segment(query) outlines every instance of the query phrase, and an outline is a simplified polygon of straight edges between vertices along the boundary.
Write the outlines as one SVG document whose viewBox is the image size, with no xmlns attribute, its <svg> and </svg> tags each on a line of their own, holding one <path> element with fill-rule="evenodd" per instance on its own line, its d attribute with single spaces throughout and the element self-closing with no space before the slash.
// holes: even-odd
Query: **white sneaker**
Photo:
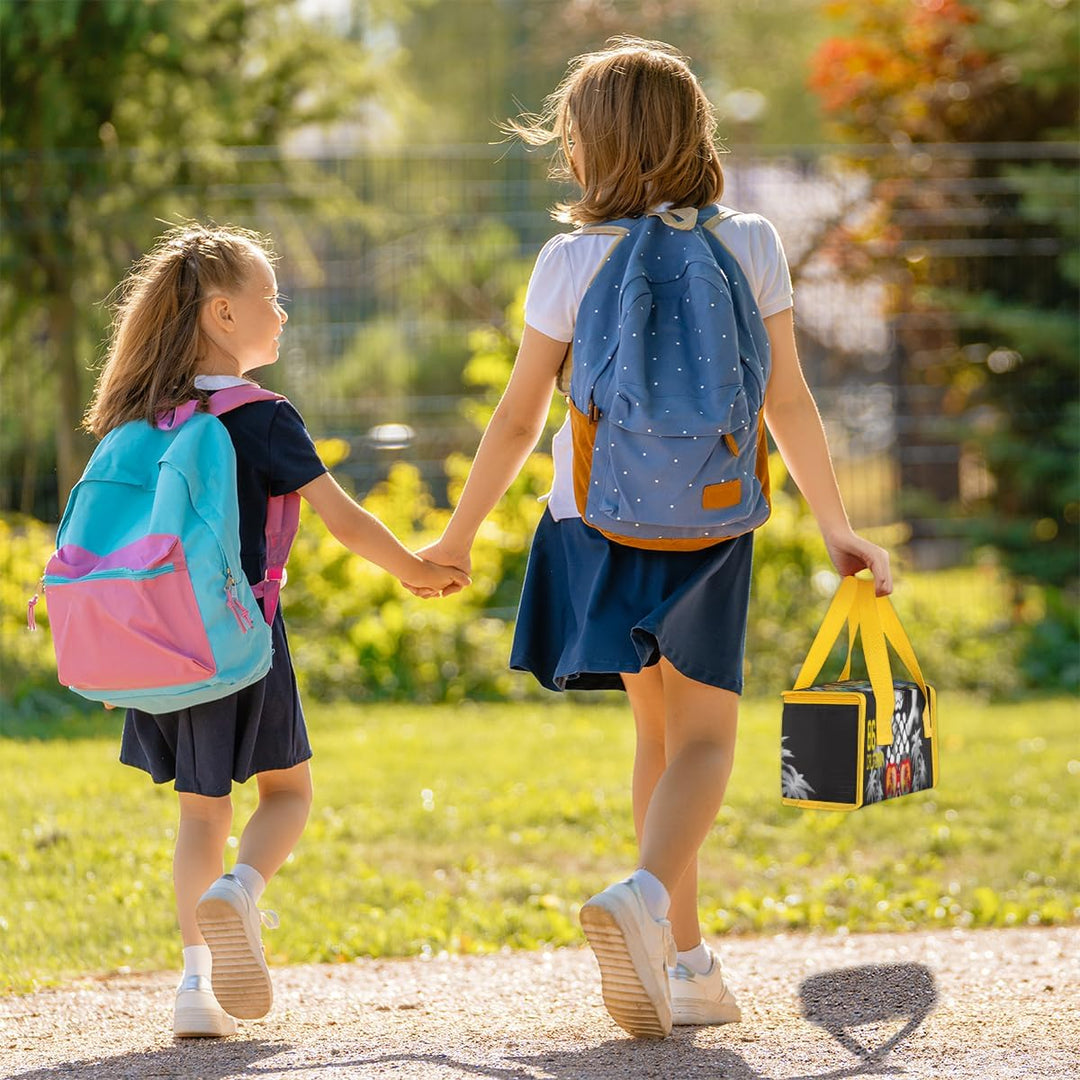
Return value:
<svg viewBox="0 0 1080 1080">
<path fill-rule="evenodd" d="M 262 948 L 260 922 L 265 920 L 271 926 L 276 925 L 276 917 L 260 912 L 248 892 L 236 877 L 227 873 L 213 883 L 203 895 L 196 908 L 196 920 L 212 954 L 211 982 L 214 995 L 223 1009 L 233 1016 L 249 1019 L 264 1016 L 272 1006 L 273 990 Z"/>
<path fill-rule="evenodd" d="M 699 974 L 684 964 L 678 962 L 669 972 L 670 978 L 673 1024 L 678 1025 L 715 1025 L 740 1021 L 741 1011 L 732 992 L 725 984 L 721 960 L 711 948 L 706 946 L 712 959 L 712 966 L 706 974 Z"/>
<path fill-rule="evenodd" d="M 222 1009 L 214 996 L 209 978 L 199 975 L 190 975 L 183 979 L 177 991 L 174 1009 L 173 1033 L 178 1037 L 221 1037 L 236 1034 L 237 1028 L 236 1021 Z"/>
<path fill-rule="evenodd" d="M 580 910 L 580 921 L 601 971 L 603 1000 L 610 1015 L 619 1026 L 634 1036 L 660 1038 L 670 1035 L 672 1024 L 671 996 L 667 968 L 675 963 L 676 954 L 669 921 L 652 919 L 636 883 L 624 880 L 609 887 L 586 902 Z"/>
</svg>

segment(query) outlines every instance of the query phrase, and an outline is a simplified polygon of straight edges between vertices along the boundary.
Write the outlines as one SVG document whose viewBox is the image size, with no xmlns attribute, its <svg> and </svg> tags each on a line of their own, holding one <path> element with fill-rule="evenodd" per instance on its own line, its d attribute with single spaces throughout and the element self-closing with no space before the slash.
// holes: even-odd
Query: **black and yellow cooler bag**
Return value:
<svg viewBox="0 0 1080 1080">
<path fill-rule="evenodd" d="M 783 694 L 781 757 L 781 791 L 783 804 L 817 809 L 850 810 L 933 787 L 938 781 L 937 707 L 935 689 L 925 681 L 911 645 L 887 597 L 876 597 L 873 582 L 849 576 L 842 581 L 792 688 Z M 839 682 L 815 683 L 845 622 L 848 628 L 848 657 Z M 860 639 L 868 680 L 849 678 L 855 637 Z M 912 679 L 893 680 L 887 644 L 891 644 Z"/>
</svg>

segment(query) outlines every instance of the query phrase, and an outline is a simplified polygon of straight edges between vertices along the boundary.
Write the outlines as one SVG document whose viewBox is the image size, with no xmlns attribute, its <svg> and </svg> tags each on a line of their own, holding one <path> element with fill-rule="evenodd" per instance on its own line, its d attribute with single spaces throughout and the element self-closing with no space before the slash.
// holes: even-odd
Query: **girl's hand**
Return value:
<svg viewBox="0 0 1080 1080">
<path fill-rule="evenodd" d="M 469 550 L 455 549 L 446 544 L 443 537 L 419 550 L 415 553 L 426 560 L 444 567 L 452 567 L 460 569 L 467 575 L 471 572 L 471 554 Z M 452 585 L 443 590 L 441 595 L 448 596 L 460 591 L 465 585 Z"/>
<path fill-rule="evenodd" d="M 823 537 L 831 560 L 841 576 L 850 576 L 863 569 L 868 569 L 874 577 L 876 595 L 885 596 L 892 592 L 893 586 L 891 577 L 890 558 L 886 550 L 868 541 L 850 530 L 843 534 Z"/>
<path fill-rule="evenodd" d="M 460 591 L 472 582 L 467 572 L 455 566 L 440 564 L 421 556 L 421 561 L 402 579 L 402 583 L 410 592 L 425 599 L 440 596 L 447 596 Z"/>
</svg>

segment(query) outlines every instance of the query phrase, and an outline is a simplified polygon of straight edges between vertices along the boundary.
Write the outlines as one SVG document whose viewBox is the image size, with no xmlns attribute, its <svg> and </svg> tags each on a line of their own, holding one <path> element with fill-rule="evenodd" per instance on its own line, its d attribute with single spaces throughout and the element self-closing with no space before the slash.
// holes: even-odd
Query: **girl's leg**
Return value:
<svg viewBox="0 0 1080 1080">
<path fill-rule="evenodd" d="M 624 673 L 622 677 L 634 716 L 636 731 L 636 746 L 633 775 L 633 809 L 635 829 L 640 852 L 646 814 L 655 788 L 667 766 L 666 743 L 666 710 L 663 680 L 660 667 L 655 665 L 635 674 Z M 669 889 L 671 907 L 668 914 L 677 948 L 682 951 L 694 948 L 701 940 L 697 900 L 697 861 L 695 857 L 674 888 Z"/>
<path fill-rule="evenodd" d="M 258 773 L 259 805 L 242 833 L 234 874 L 215 880 L 200 900 L 196 914 L 213 955 L 212 976 L 213 991 L 222 1007 L 234 1017 L 257 1018 L 267 1014 L 273 1002 L 272 984 L 261 944 L 260 915 L 256 905 L 263 885 L 275 874 L 295 845 L 306 823 L 312 796 L 309 766 L 306 762 L 289 769 Z"/>
<path fill-rule="evenodd" d="M 288 769 L 268 771 L 257 774 L 259 797 L 258 806 L 241 835 L 237 862 L 254 868 L 266 882 L 274 875 L 294 848 L 304 829 L 312 801 L 312 785 L 308 761 Z"/>
<path fill-rule="evenodd" d="M 179 793 L 180 817 L 174 854 L 173 872 L 177 911 L 184 946 L 204 945 L 205 941 L 197 925 L 195 914 L 197 902 L 209 886 L 222 874 L 224 853 L 232 822 L 232 802 L 229 796 L 214 798 L 188 793 Z"/>
<path fill-rule="evenodd" d="M 665 707 L 665 743 L 667 766 L 652 792 L 642 829 L 641 863 L 673 893 L 696 861 L 697 853 L 713 824 L 722 803 L 733 762 L 737 724 L 738 694 L 689 679 L 662 658 L 659 663 Z"/>
</svg>

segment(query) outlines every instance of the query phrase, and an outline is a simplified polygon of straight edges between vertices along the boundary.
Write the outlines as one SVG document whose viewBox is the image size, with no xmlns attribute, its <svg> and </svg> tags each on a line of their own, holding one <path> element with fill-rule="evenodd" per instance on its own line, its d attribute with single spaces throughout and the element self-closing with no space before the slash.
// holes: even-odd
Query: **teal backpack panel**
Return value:
<svg viewBox="0 0 1080 1080">
<path fill-rule="evenodd" d="M 168 431 L 141 421 L 132 421 L 113 430 L 102 440 L 70 497 L 57 535 L 57 550 L 46 569 L 44 583 L 60 680 L 85 698 L 159 714 L 218 699 L 262 679 L 271 664 L 271 634 L 241 568 L 235 453 L 226 428 L 215 416 L 198 411 Z"/>
</svg>

